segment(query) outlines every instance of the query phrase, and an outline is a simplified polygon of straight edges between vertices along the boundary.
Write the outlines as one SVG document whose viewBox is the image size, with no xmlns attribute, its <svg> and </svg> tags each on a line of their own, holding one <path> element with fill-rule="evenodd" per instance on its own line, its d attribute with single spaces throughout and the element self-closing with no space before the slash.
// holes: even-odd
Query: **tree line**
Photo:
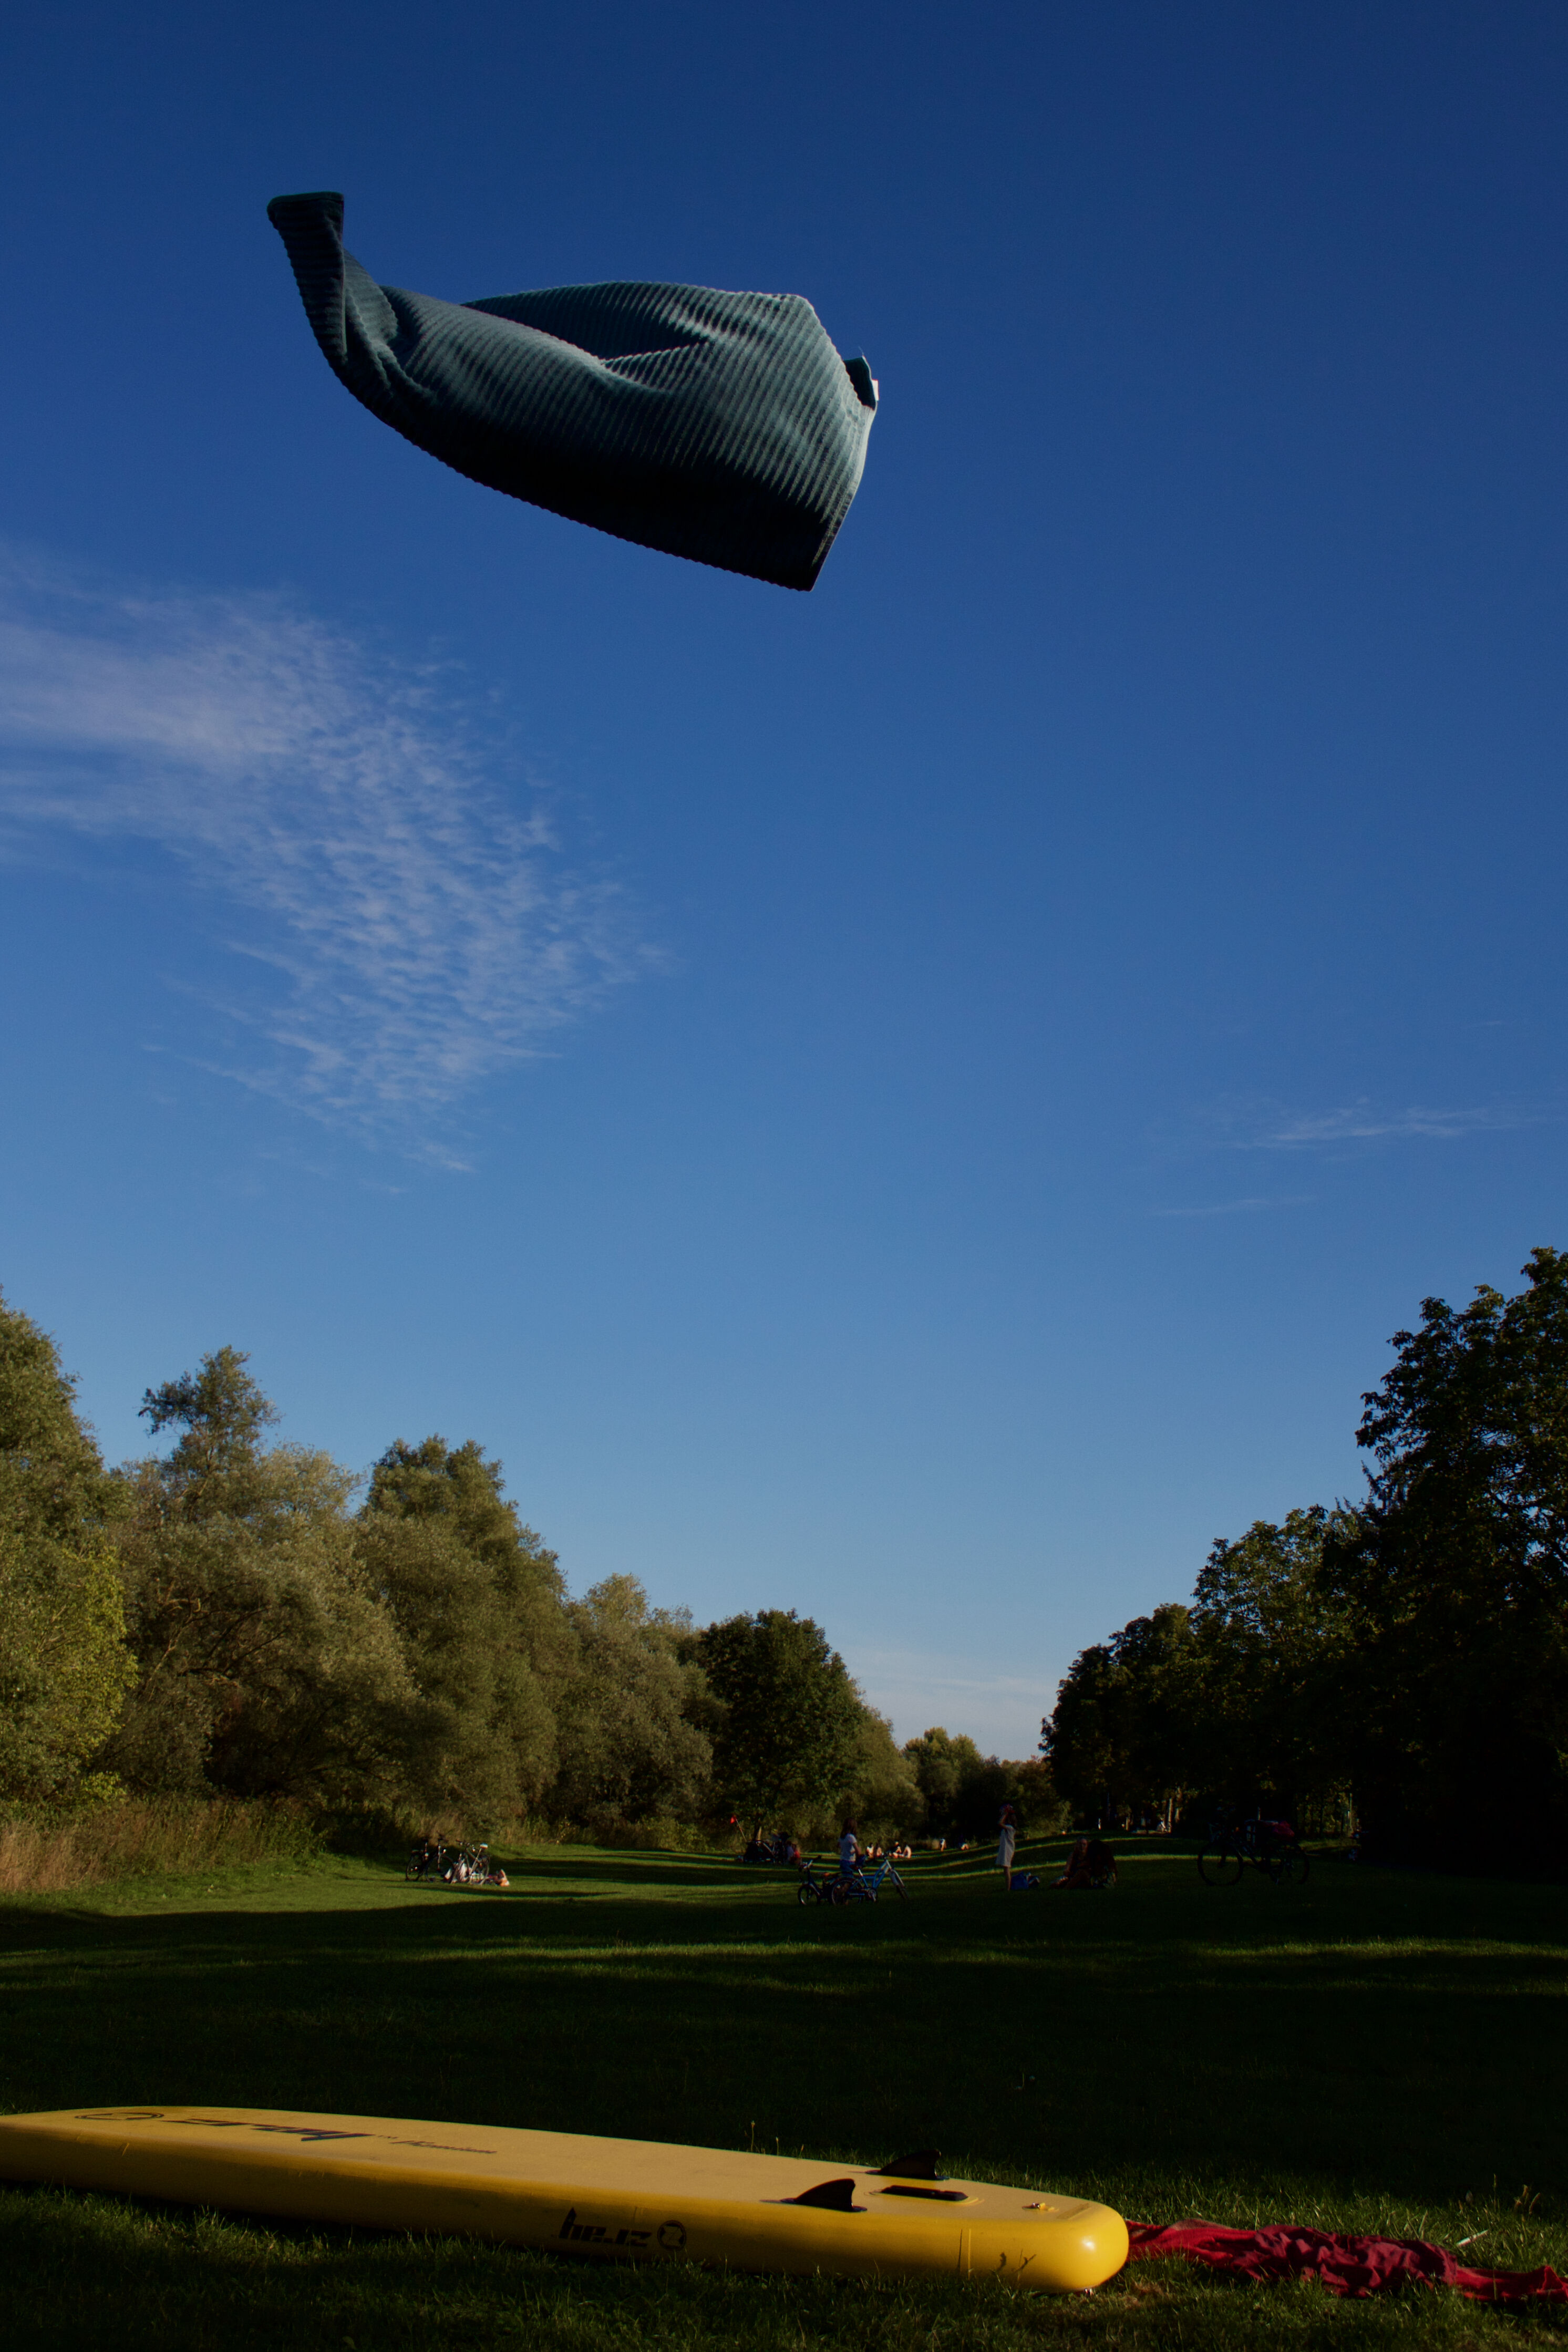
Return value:
<svg viewBox="0 0 1568 2352">
<path fill-rule="evenodd" d="M 1038 1829 L 1056 1827 L 1063 1811 L 1042 1760 L 1005 1763 L 938 1727 L 900 1748 L 816 1622 L 776 1608 L 698 1626 L 687 1612 L 657 1609 L 636 1577 L 618 1574 L 572 1598 L 557 1559 L 508 1499 L 500 1465 L 473 1443 L 395 1442 L 363 1480 L 321 1451 L 275 1438 L 276 1412 L 232 1347 L 145 1393 L 141 1413 L 169 1450 L 106 1467 L 50 1338 L 0 1297 L 0 1798 L 34 1808 L 79 1808 L 126 1794 L 289 1799 L 322 1812 L 374 1816 L 403 1827 L 493 1833 L 510 1827 L 652 1841 L 783 1826 L 818 1840 L 848 1811 L 875 1834 L 984 1836 L 1007 1799 Z"/>
<path fill-rule="evenodd" d="M 1304 1507 L 1214 1544 L 1188 1601 L 1163 1605 L 1080 1654 L 1062 1685 L 1040 1742 L 1058 1787 L 1080 1818 L 1111 1824 L 1147 1818 L 1199 1828 L 1217 1805 L 1275 1808 L 1316 1828 L 1359 1828 L 1368 1855 L 1469 1867 L 1568 1865 L 1568 1256 L 1544 1246 L 1532 1252 L 1514 1297 L 1483 1286 L 1465 1307 L 1426 1299 L 1417 1328 L 1394 1334 L 1394 1362 L 1366 1396 L 1356 1438 L 1370 1460 L 1362 1498 Z"/>
</svg>

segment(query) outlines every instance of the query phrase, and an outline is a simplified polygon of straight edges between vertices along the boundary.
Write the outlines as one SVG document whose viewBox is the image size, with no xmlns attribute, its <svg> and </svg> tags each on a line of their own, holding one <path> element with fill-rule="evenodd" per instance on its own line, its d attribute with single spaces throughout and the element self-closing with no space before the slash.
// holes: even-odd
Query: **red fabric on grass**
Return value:
<svg viewBox="0 0 1568 2352">
<path fill-rule="evenodd" d="M 1313 2275 L 1336 2296 L 1363 2297 L 1408 2283 L 1453 2287 L 1469 2298 L 1514 2305 L 1568 2301 L 1568 2283 L 1548 2266 L 1524 2273 L 1466 2267 L 1443 2248 L 1426 2242 L 1341 2235 L 1288 2224 L 1245 2231 L 1194 2221 L 1166 2226 L 1129 2222 L 1130 2262 L 1179 2255 L 1201 2262 L 1214 2269 L 1262 2282 Z"/>
</svg>

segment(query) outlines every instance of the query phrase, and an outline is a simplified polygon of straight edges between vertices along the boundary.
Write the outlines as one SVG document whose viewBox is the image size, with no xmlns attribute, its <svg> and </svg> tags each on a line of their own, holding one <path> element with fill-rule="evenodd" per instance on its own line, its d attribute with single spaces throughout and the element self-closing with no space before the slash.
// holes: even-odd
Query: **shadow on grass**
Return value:
<svg viewBox="0 0 1568 2352">
<path fill-rule="evenodd" d="M 1555 2214 L 1562 2179 L 1557 2119 L 1568 2084 L 1562 1989 L 1568 1964 L 1560 1896 L 1342 1877 L 1284 1895 L 1261 1881 L 1216 1893 L 1183 1870 L 1152 1872 L 1094 1899 L 942 1890 L 941 1900 L 836 1911 L 739 1887 L 735 1902 L 606 1892 L 585 1904 L 554 1892 L 494 1900 L 441 1896 L 384 1909 L 100 1914 L 32 1907 L 0 1914 L 0 1986 L 25 2028 L 0 2045 L 0 2099 L 8 2109 L 194 2101 L 543 2126 L 879 2161 L 911 2144 L 942 2147 L 954 2168 L 1105 2194 L 1158 2220 L 1201 2204 L 1220 2219 L 1252 2219 L 1259 2199 L 1374 2198 L 1415 2210 L 1529 2182 L 1551 2191 L 1537 2210 Z"/>
</svg>

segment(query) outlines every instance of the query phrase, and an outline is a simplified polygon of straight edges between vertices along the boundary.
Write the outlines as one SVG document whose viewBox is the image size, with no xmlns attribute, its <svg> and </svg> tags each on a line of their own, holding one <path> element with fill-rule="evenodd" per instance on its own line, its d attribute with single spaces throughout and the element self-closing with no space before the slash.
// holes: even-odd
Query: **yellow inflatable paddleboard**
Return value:
<svg viewBox="0 0 1568 2352">
<path fill-rule="evenodd" d="M 0 2116 L 0 2177 L 390 2230 L 466 2234 L 596 2257 L 685 2258 L 757 2270 L 847 2274 L 993 2276 L 1016 2286 L 1069 2293 L 1095 2288 L 1123 2266 L 1129 2243 L 1122 2218 L 1100 2203 L 942 2177 L 934 2151 L 921 2151 L 876 2170 L 677 2145 L 518 2129 L 214 2106 L 126 2107 Z"/>
</svg>

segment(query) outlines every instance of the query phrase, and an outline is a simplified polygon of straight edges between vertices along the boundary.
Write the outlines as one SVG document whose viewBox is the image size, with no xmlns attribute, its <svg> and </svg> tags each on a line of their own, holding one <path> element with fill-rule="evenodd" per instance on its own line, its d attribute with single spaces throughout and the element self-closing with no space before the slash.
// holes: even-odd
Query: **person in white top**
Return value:
<svg viewBox="0 0 1568 2352">
<path fill-rule="evenodd" d="M 1004 1877 L 1005 1891 L 1011 1891 L 1014 1857 L 1017 1828 L 1017 1816 L 1011 1803 L 1004 1803 L 999 1817 L 999 1839 L 996 1860 Z"/>
<path fill-rule="evenodd" d="M 852 1875 L 861 1856 L 856 1824 L 851 1821 L 845 1821 L 839 1843 L 839 1874 L 847 1879 Z"/>
</svg>

